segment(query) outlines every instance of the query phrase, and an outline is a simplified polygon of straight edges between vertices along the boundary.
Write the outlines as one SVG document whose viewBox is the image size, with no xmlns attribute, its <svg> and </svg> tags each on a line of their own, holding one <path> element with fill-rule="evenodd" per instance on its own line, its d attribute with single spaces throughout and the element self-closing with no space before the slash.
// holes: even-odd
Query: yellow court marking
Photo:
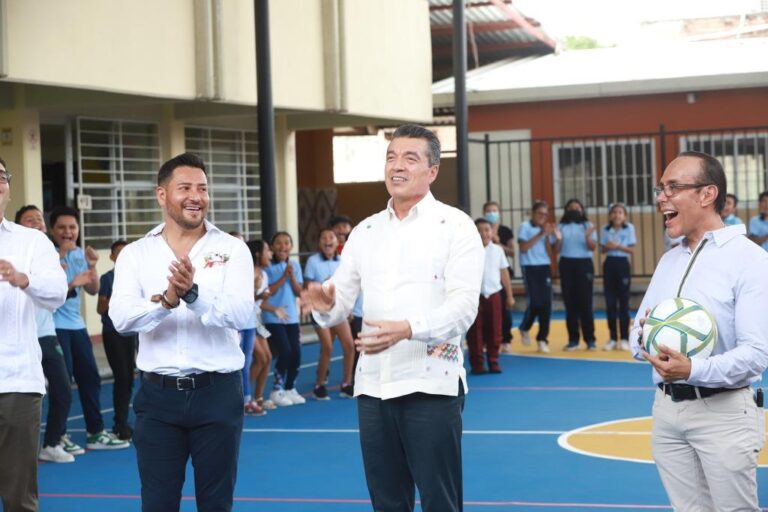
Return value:
<svg viewBox="0 0 768 512">
<path fill-rule="evenodd" d="M 565 433 L 559 436 L 558 443 L 564 449 L 587 456 L 616 460 L 622 460 L 643 463 L 653 463 L 651 451 L 651 441 L 652 419 L 647 417 L 617 420 L 585 426 Z M 768 467 L 768 450 L 764 448 L 759 455 L 758 461 L 759 467 Z M 768 412 L 766 412 L 766 422 L 768 425 Z"/>
</svg>

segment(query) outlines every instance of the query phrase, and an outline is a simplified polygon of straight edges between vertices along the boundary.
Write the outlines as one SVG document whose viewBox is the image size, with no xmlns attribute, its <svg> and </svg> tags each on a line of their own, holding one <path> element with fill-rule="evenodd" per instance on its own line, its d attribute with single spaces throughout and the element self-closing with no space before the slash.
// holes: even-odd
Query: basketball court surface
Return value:
<svg viewBox="0 0 768 512">
<path fill-rule="evenodd" d="M 464 496 L 466 511 L 628 511 L 671 510 L 650 455 L 650 415 L 654 392 L 649 365 L 632 361 L 624 352 L 563 352 L 565 329 L 563 320 L 553 321 L 551 354 L 538 355 L 532 347 L 521 347 L 515 330 L 515 354 L 501 356 L 502 374 L 470 376 L 464 416 Z M 242 439 L 234 511 L 252 512 L 370 512 L 360 452 L 354 400 L 338 398 L 338 377 L 341 369 L 340 350 L 337 343 L 331 372 L 332 400 L 320 402 L 308 397 L 314 381 L 318 345 L 305 344 L 298 388 L 308 399 L 306 405 L 277 409 L 262 417 L 246 417 Z M 71 464 L 41 463 L 39 473 L 41 512 L 116 512 L 140 510 L 140 488 L 134 448 L 111 452 L 87 452 Z M 75 442 L 85 444 L 84 421 L 75 392 L 68 427 Z M 768 507 L 768 450 L 762 450 L 758 472 L 760 506 Z M 189 465 L 181 511 L 195 511 L 192 469 Z M 102 385 L 102 404 L 111 404 L 111 383 Z M 597 320 L 599 345 L 608 338 L 604 321 Z M 112 425 L 111 409 L 105 409 L 105 425 Z"/>
</svg>

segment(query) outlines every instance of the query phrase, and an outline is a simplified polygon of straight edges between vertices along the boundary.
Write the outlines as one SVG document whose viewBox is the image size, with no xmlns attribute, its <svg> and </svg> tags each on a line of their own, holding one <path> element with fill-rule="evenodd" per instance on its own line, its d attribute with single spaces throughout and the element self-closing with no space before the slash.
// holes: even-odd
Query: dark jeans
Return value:
<svg viewBox="0 0 768 512">
<path fill-rule="evenodd" d="M 594 272 L 592 258 L 573 258 L 561 257 L 559 261 L 559 273 L 561 282 L 562 294 L 566 311 L 566 321 L 569 344 L 579 344 L 579 327 L 586 343 L 591 343 L 595 342 L 593 304 L 593 288 Z"/>
<path fill-rule="evenodd" d="M 301 353 L 299 324 L 278 324 L 271 323 L 265 324 L 265 328 L 271 333 L 269 340 L 276 348 L 277 354 L 274 370 L 274 386 L 289 390 L 294 388 L 296 378 L 298 374 L 301 361 Z"/>
<path fill-rule="evenodd" d="M 187 460 L 191 457 L 194 473 L 196 502 L 198 512 L 224 512 L 232 510 L 234 488 L 236 480 L 238 455 L 243 422 L 242 372 L 237 372 L 216 375 L 214 382 L 194 390 L 180 391 L 172 386 L 164 386 L 143 379 L 134 401 L 136 421 L 133 439 L 136 449 L 141 486 L 142 512 L 173 512 L 179 510 Z"/>
<path fill-rule="evenodd" d="M 374 512 L 410 512 L 414 510 L 415 488 L 419 489 L 422 512 L 459 512 L 463 509 L 461 438 L 462 430 L 463 390 L 459 382 L 460 394 L 456 397 L 416 393 L 392 399 L 384 400 L 363 395 L 358 397 L 360 438 L 367 483 Z"/>
<path fill-rule="evenodd" d="M 45 336 L 38 339 L 42 352 L 42 364 L 44 375 L 48 382 L 48 409 L 43 446 L 55 446 L 59 443 L 61 438 L 66 432 L 66 423 L 71 404 L 71 388 L 70 379 L 62 351 L 56 336 Z"/>
<path fill-rule="evenodd" d="M 536 337 L 537 341 L 547 341 L 549 331 L 552 306 L 552 288 L 550 267 L 546 265 L 521 266 L 524 284 L 526 289 L 527 307 L 522 321 L 519 327 L 520 331 L 529 331 L 538 316 L 539 322 L 539 330 Z"/>
<path fill-rule="evenodd" d="M 101 432 L 104 428 L 99 397 L 101 382 L 94 356 L 91 342 L 86 329 L 76 330 L 56 329 L 57 337 L 62 348 L 70 377 L 74 379 L 78 386 L 78 391 L 84 414 L 87 432 L 91 434 Z"/>
<path fill-rule="evenodd" d="M 132 394 L 134 378 L 136 346 L 138 335 L 124 336 L 115 331 L 103 331 L 103 343 L 106 356 L 113 373 L 114 380 L 113 393 L 114 421 L 114 431 L 119 433 L 129 427 L 128 422 L 129 406 Z"/>
<path fill-rule="evenodd" d="M 606 304 L 606 311 L 611 340 L 628 340 L 629 334 L 629 303 L 631 276 L 629 259 L 618 256 L 610 256 L 605 259 L 603 267 L 604 275 L 604 292 Z M 619 327 L 617 331 L 617 320 Z M 617 312 L 617 302 L 618 304 L 618 315 Z"/>
<path fill-rule="evenodd" d="M 37 456 L 38 452 L 42 396 L 35 393 L 0 393 L 0 500 L 3 506 L 0 510 L 7 512 L 38 512 Z"/>
</svg>

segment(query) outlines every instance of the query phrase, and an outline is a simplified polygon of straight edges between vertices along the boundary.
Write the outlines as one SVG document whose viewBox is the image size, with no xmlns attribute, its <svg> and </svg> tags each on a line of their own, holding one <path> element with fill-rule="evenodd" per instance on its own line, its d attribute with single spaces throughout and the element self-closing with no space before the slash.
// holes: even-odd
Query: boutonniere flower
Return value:
<svg viewBox="0 0 768 512">
<path fill-rule="evenodd" d="M 224 265 L 229 261 L 230 257 L 228 254 L 224 254 L 217 252 L 212 252 L 204 257 L 204 268 L 211 268 L 217 265 Z"/>
</svg>

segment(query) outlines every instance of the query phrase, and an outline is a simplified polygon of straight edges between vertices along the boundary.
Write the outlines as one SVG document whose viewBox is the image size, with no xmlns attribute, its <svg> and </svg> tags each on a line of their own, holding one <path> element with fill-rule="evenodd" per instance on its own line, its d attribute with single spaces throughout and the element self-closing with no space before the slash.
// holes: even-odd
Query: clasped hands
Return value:
<svg viewBox="0 0 768 512">
<path fill-rule="evenodd" d="M 364 320 L 364 324 L 372 328 L 359 333 L 358 337 L 355 341 L 357 351 L 369 354 L 379 353 L 405 339 L 409 339 L 412 335 L 410 323 L 406 320 L 397 321 L 379 320 Z M 307 288 L 301 292 L 301 305 L 303 314 L 309 314 L 313 311 L 324 313 L 329 311 L 335 303 L 335 287 L 332 282 L 321 283 L 308 283 Z"/>
<path fill-rule="evenodd" d="M 168 286 L 165 292 L 165 297 L 169 304 L 175 307 L 180 301 L 182 296 L 186 295 L 193 286 L 194 280 L 195 269 L 191 261 L 188 256 L 184 256 L 176 260 L 172 261 L 168 269 L 171 274 L 167 276 L 168 282 Z M 151 297 L 152 302 L 157 302 L 162 303 L 161 293 Z"/>
</svg>

